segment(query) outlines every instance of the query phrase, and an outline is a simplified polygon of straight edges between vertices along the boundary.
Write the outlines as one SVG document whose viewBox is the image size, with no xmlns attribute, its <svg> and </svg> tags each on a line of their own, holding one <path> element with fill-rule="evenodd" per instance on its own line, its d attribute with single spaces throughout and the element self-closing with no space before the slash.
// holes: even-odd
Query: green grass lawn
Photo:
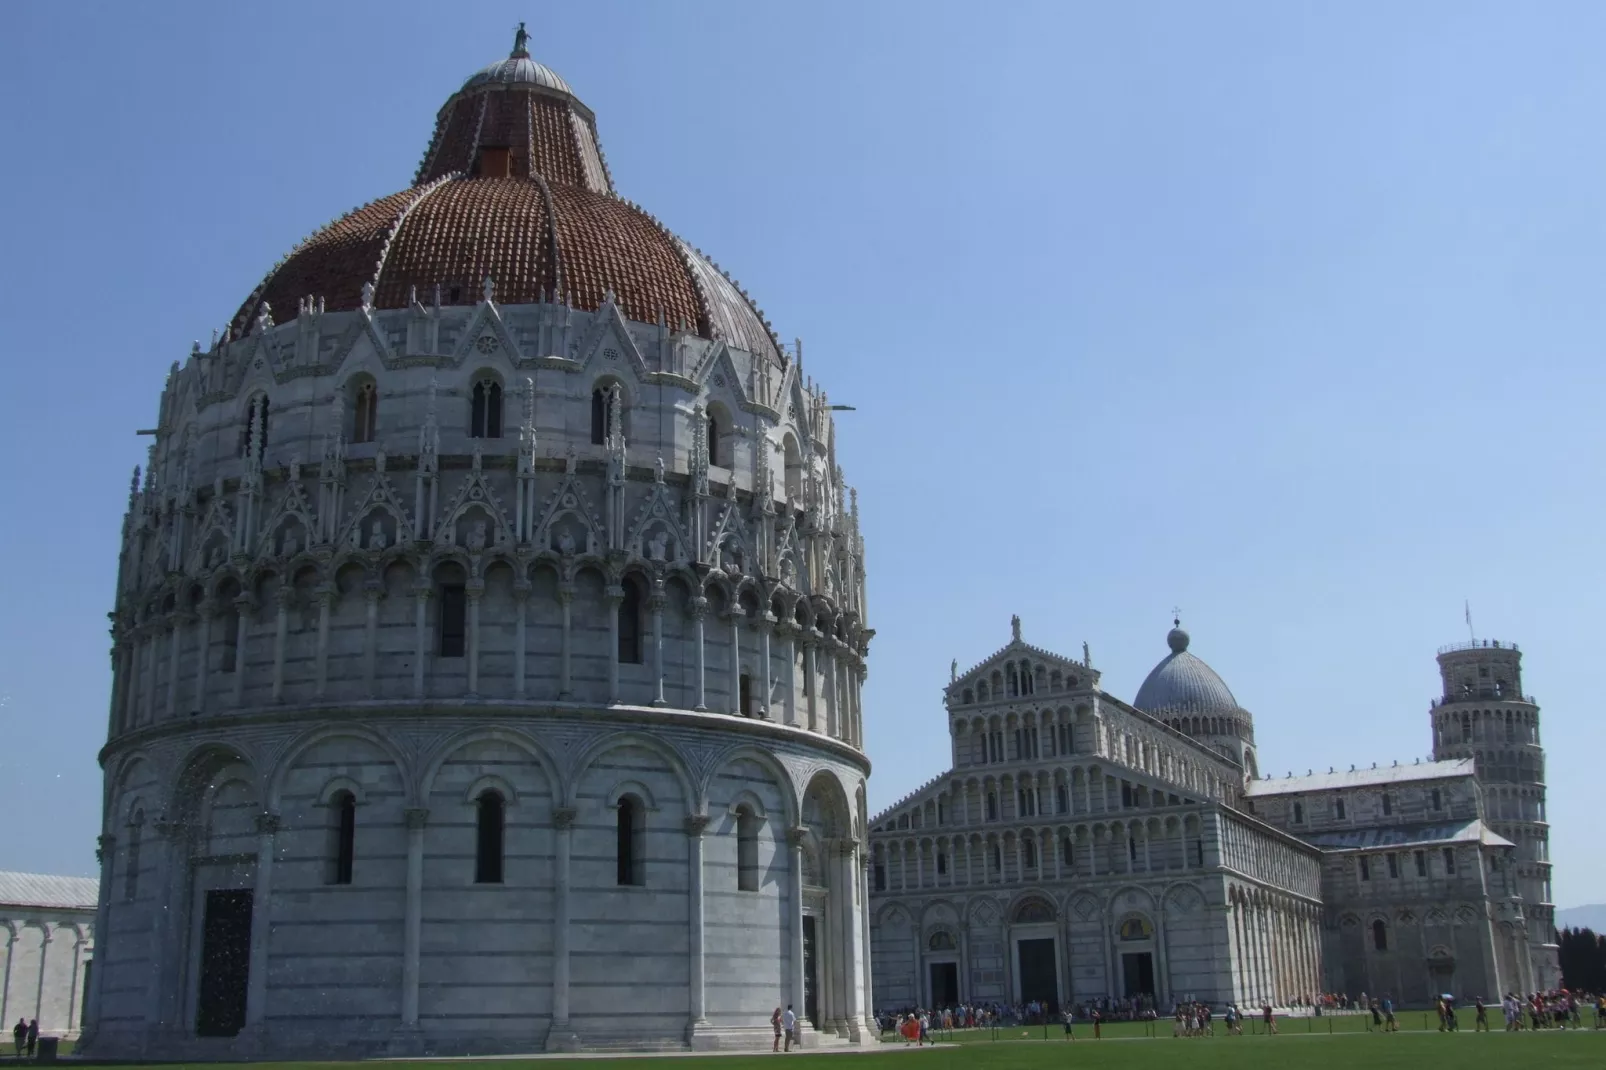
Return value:
<svg viewBox="0 0 1606 1070">
<path fill-rule="evenodd" d="M 1175 1039 L 1168 1034 L 1153 1041 L 1132 1036 L 1130 1023 L 1107 1029 L 1104 1040 L 1092 1041 L 1089 1031 L 1078 1028 L 1076 1041 L 1065 1042 L 1062 1028 L 1044 1043 L 1041 1026 L 1031 1033 L 1038 1039 L 1022 1039 L 1016 1029 L 1011 1039 L 991 1040 L 991 1031 L 962 1034 L 959 1042 L 920 1049 L 889 1045 L 861 1054 L 789 1054 L 787 1064 L 803 1070 L 1059 1070 L 1094 1066 L 1101 1070 L 1173 1070 L 1181 1062 L 1190 1070 L 1335 1070 L 1362 1067 L 1369 1070 L 1526 1070 L 1532 1066 L 1552 1070 L 1599 1070 L 1606 1065 L 1606 1031 L 1582 1030 L 1479 1034 L 1467 1031 L 1449 1035 L 1420 1029 L 1420 1015 L 1414 1031 L 1402 1020 L 1402 1032 L 1389 1035 L 1337 1030 L 1332 1034 L 1284 1027 L 1280 1035 Z M 642 1058 L 613 1059 L 498 1059 L 485 1064 L 498 1070 L 641 1070 Z M 753 1070 L 775 1066 L 776 1055 L 752 1055 L 656 1059 L 665 1070 Z M 255 1070 L 352 1070 L 353 1063 L 253 1063 Z M 422 1068 L 454 1066 L 452 1059 L 402 1064 Z"/>
</svg>

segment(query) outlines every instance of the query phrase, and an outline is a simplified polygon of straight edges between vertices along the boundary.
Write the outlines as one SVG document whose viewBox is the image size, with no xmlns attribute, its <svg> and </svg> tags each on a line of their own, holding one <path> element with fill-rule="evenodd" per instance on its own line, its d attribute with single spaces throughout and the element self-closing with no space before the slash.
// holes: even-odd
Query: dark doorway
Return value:
<svg viewBox="0 0 1606 1070">
<path fill-rule="evenodd" d="M 1022 940 L 1017 943 L 1021 989 L 1018 1000 L 1023 1003 L 1037 1001 L 1047 1005 L 1051 1013 L 1057 1013 L 1057 973 L 1055 959 L 1055 940 L 1051 938 Z"/>
<path fill-rule="evenodd" d="M 1122 963 L 1125 997 L 1153 996 L 1155 991 L 1154 984 L 1153 956 L 1151 952 L 1123 953 Z"/>
<path fill-rule="evenodd" d="M 958 1006 L 959 1001 L 957 963 L 933 963 L 929 965 L 930 981 L 930 1007 L 939 1009 Z"/>
<path fill-rule="evenodd" d="M 236 1036 L 245 1025 L 253 898 L 251 890 L 215 890 L 206 892 L 196 1025 L 198 1036 Z"/>
<path fill-rule="evenodd" d="M 803 929 L 803 945 L 804 967 L 803 972 L 804 994 L 804 1017 L 817 1029 L 821 1027 L 818 1006 L 818 987 L 816 981 L 816 918 L 806 914 L 802 919 Z"/>
<path fill-rule="evenodd" d="M 83 964 L 83 977 L 82 1000 L 78 1018 L 80 1023 L 90 1020 L 90 996 L 93 991 L 93 975 L 94 963 L 93 959 L 86 959 Z"/>
</svg>

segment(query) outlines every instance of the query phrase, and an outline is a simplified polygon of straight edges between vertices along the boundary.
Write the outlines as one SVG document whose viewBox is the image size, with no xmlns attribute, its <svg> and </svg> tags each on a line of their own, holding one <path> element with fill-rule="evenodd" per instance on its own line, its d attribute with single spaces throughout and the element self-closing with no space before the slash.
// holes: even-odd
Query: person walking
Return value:
<svg viewBox="0 0 1606 1070">
<path fill-rule="evenodd" d="M 789 1004 L 781 1018 L 781 1022 L 785 1041 L 784 1052 L 789 1052 L 797 1038 L 797 1019 L 792 1007 Z"/>
<path fill-rule="evenodd" d="M 26 1053 L 28 1058 L 31 1059 L 35 1056 L 39 1033 L 39 1029 L 37 1019 L 30 1019 L 27 1029 L 26 1040 Z"/>
<path fill-rule="evenodd" d="M 782 1036 L 782 1009 L 778 1004 L 772 1012 L 771 1021 L 774 1039 L 772 1052 L 780 1052 Z"/>
<path fill-rule="evenodd" d="M 17 1057 L 22 1057 L 27 1038 L 28 1026 L 25 1019 L 20 1018 L 12 1030 Z"/>
<path fill-rule="evenodd" d="M 1489 1026 L 1487 1018 L 1487 1010 L 1484 1002 L 1480 996 L 1476 998 L 1475 1007 L 1476 1014 L 1475 1021 L 1475 1031 L 1489 1031 Z"/>
<path fill-rule="evenodd" d="M 1263 1019 L 1268 1035 L 1277 1035 L 1277 1029 L 1273 1009 L 1268 1002 L 1262 1007 Z"/>
</svg>

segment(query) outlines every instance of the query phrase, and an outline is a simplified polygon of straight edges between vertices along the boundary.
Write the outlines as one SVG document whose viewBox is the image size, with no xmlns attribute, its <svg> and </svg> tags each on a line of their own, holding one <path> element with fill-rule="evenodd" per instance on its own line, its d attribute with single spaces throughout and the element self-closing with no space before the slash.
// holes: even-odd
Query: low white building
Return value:
<svg viewBox="0 0 1606 1070">
<path fill-rule="evenodd" d="M 0 1021 L 6 1025 L 5 1036 L 17 1019 L 37 1020 L 42 1034 L 76 1037 L 83 1012 L 83 995 L 92 965 L 98 880 L 89 878 L 8 872 L 0 872 L 0 933 L 5 939 L 0 954 Z"/>
</svg>

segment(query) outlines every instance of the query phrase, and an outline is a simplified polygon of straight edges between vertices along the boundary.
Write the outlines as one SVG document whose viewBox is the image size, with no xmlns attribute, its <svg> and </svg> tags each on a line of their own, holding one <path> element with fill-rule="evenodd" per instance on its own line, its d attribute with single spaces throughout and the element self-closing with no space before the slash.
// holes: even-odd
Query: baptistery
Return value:
<svg viewBox="0 0 1606 1070">
<path fill-rule="evenodd" d="M 131 485 L 115 600 L 97 938 L 82 1048 L 95 1057 L 240 1057 L 767 1045 L 772 1008 L 794 1006 L 807 1045 L 870 1041 L 862 687 L 870 638 L 857 504 L 837 464 L 831 405 L 746 292 L 708 257 L 615 191 L 592 114 L 563 79 L 528 56 L 522 29 L 511 56 L 470 76 L 441 108 L 413 185 L 347 213 L 298 243 L 247 296 L 225 328 L 168 370 L 146 466 Z"/>
</svg>

